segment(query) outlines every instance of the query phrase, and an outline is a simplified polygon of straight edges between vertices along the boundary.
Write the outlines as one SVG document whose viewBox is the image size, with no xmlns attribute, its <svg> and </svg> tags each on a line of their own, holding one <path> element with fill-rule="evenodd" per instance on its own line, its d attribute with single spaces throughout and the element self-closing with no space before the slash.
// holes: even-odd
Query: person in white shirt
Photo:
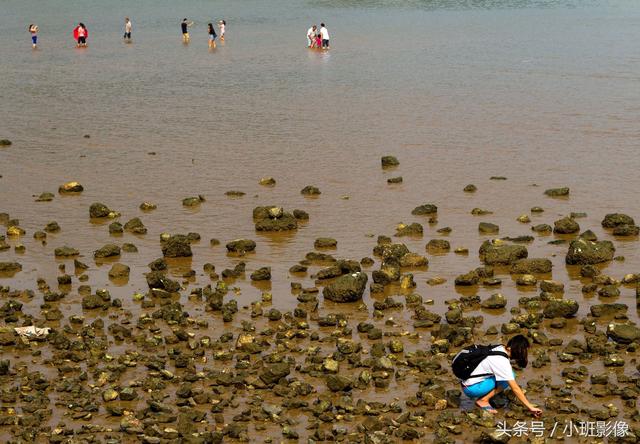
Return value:
<svg viewBox="0 0 640 444">
<path fill-rule="evenodd" d="M 321 37 L 322 41 L 322 48 L 325 49 L 329 49 L 329 40 L 330 38 L 329 33 L 324 23 L 321 23 L 320 32 Z"/>
<path fill-rule="evenodd" d="M 226 22 L 225 20 L 221 20 L 219 21 L 220 39 L 222 41 L 226 40 L 225 39 Z"/>
<path fill-rule="evenodd" d="M 469 397 L 476 400 L 476 405 L 483 410 L 493 413 L 498 413 L 490 403 L 491 398 L 503 390 L 510 388 L 518 399 L 536 416 L 541 415 L 542 411 L 529 402 L 522 390 L 515 380 L 515 374 L 510 362 L 511 358 L 522 368 L 526 368 L 528 361 L 528 350 L 530 344 L 527 338 L 522 335 L 516 335 L 508 341 L 506 347 L 501 345 L 495 347 L 493 351 L 506 353 L 507 357 L 503 355 L 491 355 L 484 358 L 471 373 L 471 377 L 461 382 L 463 392 Z"/>
<path fill-rule="evenodd" d="M 131 42 L 132 24 L 129 18 L 125 18 L 124 33 L 124 40 L 128 42 Z"/>
<path fill-rule="evenodd" d="M 316 36 L 317 30 L 317 29 L 316 25 L 314 25 L 308 29 L 307 33 L 308 47 L 312 47 Z"/>
</svg>

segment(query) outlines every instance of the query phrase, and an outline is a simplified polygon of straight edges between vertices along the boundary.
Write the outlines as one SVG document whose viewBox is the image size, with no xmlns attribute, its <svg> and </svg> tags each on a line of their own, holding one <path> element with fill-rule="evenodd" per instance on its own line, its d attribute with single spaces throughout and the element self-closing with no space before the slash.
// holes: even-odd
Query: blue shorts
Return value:
<svg viewBox="0 0 640 444">
<path fill-rule="evenodd" d="M 495 376 L 491 376 L 479 382 L 469 386 L 463 386 L 463 390 L 464 394 L 470 398 L 481 398 L 490 392 L 498 387 L 505 389 L 509 387 L 508 381 L 496 381 Z"/>
<path fill-rule="evenodd" d="M 37 44 L 37 35 L 32 35 L 32 42 L 34 45 Z"/>
</svg>

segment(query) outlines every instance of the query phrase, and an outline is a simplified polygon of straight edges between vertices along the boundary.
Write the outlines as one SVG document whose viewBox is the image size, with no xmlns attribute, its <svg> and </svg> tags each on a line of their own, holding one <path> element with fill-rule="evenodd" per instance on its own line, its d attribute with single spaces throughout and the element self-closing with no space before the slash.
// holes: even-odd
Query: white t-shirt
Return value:
<svg viewBox="0 0 640 444">
<path fill-rule="evenodd" d="M 321 27 L 320 32 L 322 40 L 329 40 L 329 33 L 326 27 Z"/>
<path fill-rule="evenodd" d="M 307 33 L 307 37 L 310 38 L 314 37 L 315 36 L 315 32 L 313 28 L 314 27 L 312 27 L 308 29 Z"/>
<path fill-rule="evenodd" d="M 463 385 L 468 386 L 478 383 L 490 376 L 473 377 L 473 375 L 492 373 L 495 377 L 496 381 L 506 381 L 515 380 L 513 370 L 509 359 L 503 356 L 497 355 L 487 356 L 476 368 L 472 373 L 470 378 L 463 381 Z M 506 353 L 505 347 L 501 345 L 494 348 L 493 350 Z"/>
<path fill-rule="evenodd" d="M 125 21 L 125 32 L 129 33 L 130 32 L 132 31 L 132 25 L 131 21 L 127 21 L 126 23 Z"/>
</svg>

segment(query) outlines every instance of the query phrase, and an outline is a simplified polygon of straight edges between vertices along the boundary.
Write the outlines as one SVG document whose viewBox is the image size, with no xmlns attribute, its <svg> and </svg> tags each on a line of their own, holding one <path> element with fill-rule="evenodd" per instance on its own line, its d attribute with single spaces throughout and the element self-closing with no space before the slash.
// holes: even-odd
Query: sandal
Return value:
<svg viewBox="0 0 640 444">
<path fill-rule="evenodd" d="M 492 414 L 497 414 L 498 412 L 492 405 L 481 406 L 476 403 L 476 406 L 481 409 L 481 410 L 486 411 Z"/>
</svg>

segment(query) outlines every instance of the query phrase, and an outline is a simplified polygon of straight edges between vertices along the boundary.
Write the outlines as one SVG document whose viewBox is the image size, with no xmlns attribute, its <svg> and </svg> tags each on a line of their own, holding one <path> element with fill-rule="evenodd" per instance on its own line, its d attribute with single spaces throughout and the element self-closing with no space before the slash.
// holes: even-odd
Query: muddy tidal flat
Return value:
<svg viewBox="0 0 640 444">
<path fill-rule="evenodd" d="M 273 204 L 272 190 L 280 185 L 275 177 L 262 177 L 250 189 L 219 192 L 214 206 L 204 194 L 118 207 L 95 201 L 90 184 L 69 181 L 24 201 L 24 208 L 37 207 L 39 216 L 26 221 L 19 212 L 0 214 L 5 233 L 0 237 L 1 315 L 1 432 L 6 442 L 140 442 L 333 441 L 378 443 L 391 442 L 507 442 L 509 435 L 499 431 L 499 423 L 532 420 L 512 395 L 498 396 L 499 415 L 479 411 L 461 392 L 449 368 L 452 355 L 470 343 L 502 343 L 521 332 L 531 339 L 530 367 L 518 373 L 529 399 L 544 409 L 544 423 L 620 422 L 629 426 L 615 442 L 637 442 L 639 378 L 638 369 L 640 275 L 626 264 L 636 262 L 638 228 L 633 217 L 622 212 L 597 215 L 567 211 L 572 191 L 567 187 L 547 189 L 532 185 L 527 193 L 541 203 L 520 214 L 477 207 L 453 219 L 446 202 L 422 202 L 397 217 L 405 221 L 381 233 L 361 233 L 358 243 L 366 255 L 344 254 L 339 236 L 310 237 L 305 231 L 315 224 L 317 203 L 327 199 L 318 185 L 308 185 Z M 186 221 L 204 213 L 210 217 L 240 204 L 244 209 L 236 224 L 250 227 L 251 237 L 221 238 L 197 231 L 165 231 L 155 218 L 164 211 L 180 211 Z M 397 187 L 403 163 L 389 154 L 369 173 L 390 188 Z M 509 189 L 509 178 L 496 176 L 452 191 L 473 201 L 487 187 Z M 276 260 L 266 260 L 284 239 L 303 237 L 298 254 L 280 253 Z M 84 216 L 39 223 L 60 203 Z M 458 235 L 461 220 L 476 225 L 476 235 Z M 89 229 L 96 235 L 81 241 L 76 232 Z M 511 218 L 508 230 L 493 222 Z M 333 199 L 349 202 L 347 194 Z"/>
</svg>

